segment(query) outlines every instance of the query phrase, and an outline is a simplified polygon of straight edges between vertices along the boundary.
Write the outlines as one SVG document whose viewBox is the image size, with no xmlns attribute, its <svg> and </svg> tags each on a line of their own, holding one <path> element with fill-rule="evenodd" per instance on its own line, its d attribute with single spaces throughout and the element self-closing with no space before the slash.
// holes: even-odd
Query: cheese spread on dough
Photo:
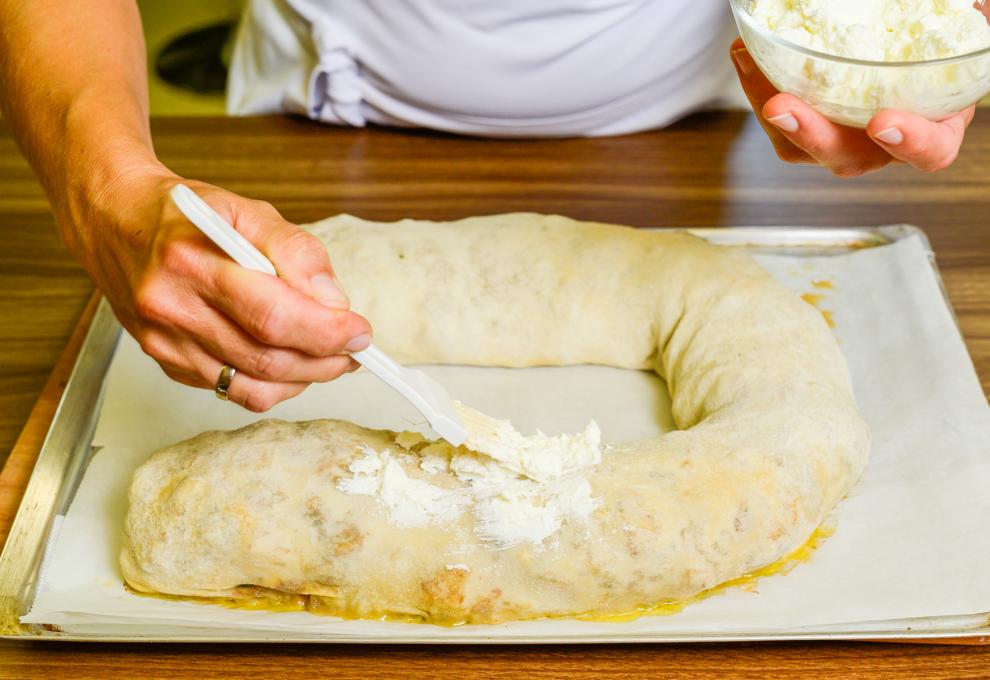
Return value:
<svg viewBox="0 0 990 680">
<path fill-rule="evenodd" d="M 536 481 L 545 481 L 598 463 L 601 459 L 601 433 L 596 421 L 591 421 L 583 433 L 575 434 L 564 434 L 549 436 L 539 431 L 534 435 L 525 437 L 507 420 L 497 420 L 459 402 L 455 402 L 456 410 L 470 431 L 464 446 L 481 456 L 462 454 L 457 461 L 463 471 L 468 472 L 468 462 L 487 468 L 496 465 Z"/>
<path fill-rule="evenodd" d="M 338 489 L 348 494 L 377 496 L 387 509 L 389 521 L 395 526 L 408 528 L 454 521 L 461 515 L 469 500 L 464 494 L 432 485 L 422 480 L 410 478 L 396 457 L 388 452 L 379 453 L 367 446 L 362 446 L 363 456 L 352 461 L 348 467 L 354 476 L 339 480 Z"/>
<path fill-rule="evenodd" d="M 442 440 L 423 446 L 426 440 L 416 433 L 407 432 L 397 435 L 396 442 L 405 452 L 379 451 L 362 446 L 362 454 L 347 466 L 353 476 L 339 480 L 337 488 L 347 494 L 375 496 L 384 505 L 390 523 L 399 527 L 427 526 L 452 522 L 468 509 L 474 514 L 476 534 L 487 543 L 500 547 L 529 543 L 541 547 L 567 520 L 584 521 L 599 504 L 592 496 L 590 483 L 579 471 L 600 463 L 602 452 L 600 429 L 593 420 L 582 433 L 550 435 L 539 432 L 527 438 L 508 421 L 492 418 L 460 403 L 455 406 L 471 433 L 463 446 L 454 448 Z M 429 476 L 450 471 L 464 484 L 457 488 L 442 487 L 408 475 L 398 460 L 410 450 L 419 454 L 419 469 Z"/>
</svg>

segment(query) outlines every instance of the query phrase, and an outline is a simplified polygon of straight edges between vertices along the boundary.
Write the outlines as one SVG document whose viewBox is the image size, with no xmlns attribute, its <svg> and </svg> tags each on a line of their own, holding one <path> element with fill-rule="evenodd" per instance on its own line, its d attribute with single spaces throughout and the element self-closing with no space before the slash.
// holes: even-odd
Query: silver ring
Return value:
<svg viewBox="0 0 990 680">
<path fill-rule="evenodd" d="M 228 365 L 224 365 L 221 370 L 214 390 L 217 398 L 225 401 L 229 400 L 229 389 L 232 381 L 236 373 L 236 369 Z"/>
</svg>

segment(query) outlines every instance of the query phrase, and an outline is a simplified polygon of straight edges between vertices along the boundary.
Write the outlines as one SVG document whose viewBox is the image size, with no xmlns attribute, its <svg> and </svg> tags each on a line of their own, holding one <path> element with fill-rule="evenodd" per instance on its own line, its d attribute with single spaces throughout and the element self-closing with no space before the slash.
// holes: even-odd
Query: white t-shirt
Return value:
<svg viewBox="0 0 990 680">
<path fill-rule="evenodd" d="M 242 115 L 289 111 L 331 124 L 361 126 L 369 122 L 490 136 L 588 136 L 621 134 L 661 127 L 694 110 L 742 102 L 727 51 L 735 32 L 726 0 L 251 0 L 237 35 L 228 82 L 228 112 Z"/>
</svg>

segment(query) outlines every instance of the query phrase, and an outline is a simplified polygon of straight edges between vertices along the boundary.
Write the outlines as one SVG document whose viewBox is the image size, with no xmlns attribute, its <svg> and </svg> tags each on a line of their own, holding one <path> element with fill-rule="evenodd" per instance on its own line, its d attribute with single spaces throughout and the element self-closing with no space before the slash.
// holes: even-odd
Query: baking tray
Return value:
<svg viewBox="0 0 990 680">
<path fill-rule="evenodd" d="M 91 443 L 101 408 L 105 379 L 122 330 L 105 299 L 100 301 L 48 431 L 0 557 L 0 638 L 36 640 L 202 642 L 354 642 L 383 643 L 382 637 L 350 638 L 306 637 L 254 631 L 136 630 L 132 626 L 108 627 L 106 633 L 71 634 L 46 626 L 20 624 L 19 617 L 29 609 L 39 582 L 41 563 L 55 517 L 66 512 L 90 459 L 97 449 Z M 889 244 L 914 236 L 921 238 L 950 311 L 951 307 L 928 240 L 923 231 L 909 224 L 876 227 L 832 228 L 762 227 L 683 229 L 718 245 L 744 248 L 751 252 L 807 256 L 834 255 Z M 990 619 L 986 616 L 963 617 L 957 626 L 932 632 L 900 629 L 810 632 L 672 634 L 659 636 L 622 635 L 542 638 L 538 642 L 578 643 L 822 640 L 876 640 L 990 642 Z M 490 643 L 515 644 L 534 642 L 523 638 L 490 638 L 481 633 L 477 637 L 440 640 L 427 634 L 402 638 L 404 643 Z"/>
</svg>

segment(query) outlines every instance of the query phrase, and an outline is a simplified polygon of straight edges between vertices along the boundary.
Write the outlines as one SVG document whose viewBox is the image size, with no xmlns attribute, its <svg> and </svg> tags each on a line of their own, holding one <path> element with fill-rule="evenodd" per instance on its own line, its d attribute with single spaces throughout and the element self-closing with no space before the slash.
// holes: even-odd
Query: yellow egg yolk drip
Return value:
<svg viewBox="0 0 990 680">
<path fill-rule="evenodd" d="M 133 594 L 160 599 L 218 605 L 226 608 L 278 612 L 308 611 L 313 614 L 323 616 L 334 616 L 345 619 L 366 619 L 410 623 L 428 623 L 447 626 L 462 625 L 465 621 L 437 623 L 421 615 L 391 612 L 364 613 L 360 615 L 335 606 L 333 599 L 314 595 L 296 594 L 255 586 L 244 586 L 240 589 L 247 594 L 243 597 L 198 597 L 139 592 L 125 585 L 126 589 Z M 770 576 L 787 574 L 799 563 L 808 561 L 820 545 L 834 533 L 834 528 L 823 525 L 814 531 L 806 542 L 795 551 L 775 562 L 750 573 L 703 591 L 687 599 L 648 605 L 623 613 L 608 613 L 590 612 L 553 618 L 600 622 L 628 622 L 644 616 L 669 616 L 679 612 L 688 606 L 733 588 L 739 588 L 752 591 L 759 579 Z"/>
</svg>

